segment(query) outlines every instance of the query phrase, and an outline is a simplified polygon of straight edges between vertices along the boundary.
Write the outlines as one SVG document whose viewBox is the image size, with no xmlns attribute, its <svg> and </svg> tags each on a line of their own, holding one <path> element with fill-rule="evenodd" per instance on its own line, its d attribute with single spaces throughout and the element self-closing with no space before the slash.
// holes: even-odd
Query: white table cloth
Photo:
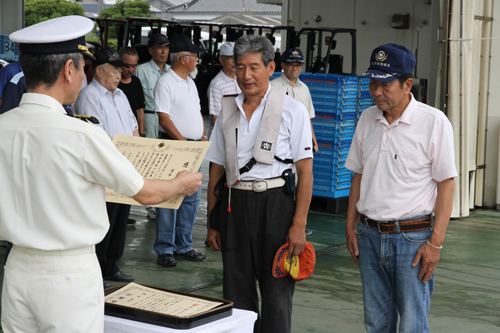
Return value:
<svg viewBox="0 0 500 333">
<path fill-rule="evenodd" d="M 253 333 L 254 322 L 257 320 L 257 314 L 251 311 L 236 309 L 233 308 L 233 312 L 231 316 L 218 320 L 190 329 L 175 329 L 149 324 L 131 320 L 105 315 L 104 324 L 104 333 L 166 333 L 195 333 Z"/>
</svg>

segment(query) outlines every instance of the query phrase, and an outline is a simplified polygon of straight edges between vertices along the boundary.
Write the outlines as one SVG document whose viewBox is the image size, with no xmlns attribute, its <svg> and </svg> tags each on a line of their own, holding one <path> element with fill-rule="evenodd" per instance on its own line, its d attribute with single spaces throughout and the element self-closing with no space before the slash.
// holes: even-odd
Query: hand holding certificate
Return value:
<svg viewBox="0 0 500 333">
<path fill-rule="evenodd" d="M 186 175 L 177 173 L 184 171 L 194 172 L 198 171 L 211 142 L 203 142 L 183 141 L 143 138 L 121 135 L 116 135 L 113 140 L 118 150 L 133 164 L 136 169 L 146 180 L 151 179 L 155 179 L 172 180 L 178 175 L 178 177 L 186 177 Z M 120 195 L 108 188 L 106 190 L 106 201 L 126 204 L 139 205 L 137 201 L 132 198 Z M 177 209 L 185 196 L 179 194 L 174 196 L 169 200 L 161 204 L 150 206 Z M 188 186 L 180 192 L 187 196 L 192 192 L 192 188 Z"/>
</svg>

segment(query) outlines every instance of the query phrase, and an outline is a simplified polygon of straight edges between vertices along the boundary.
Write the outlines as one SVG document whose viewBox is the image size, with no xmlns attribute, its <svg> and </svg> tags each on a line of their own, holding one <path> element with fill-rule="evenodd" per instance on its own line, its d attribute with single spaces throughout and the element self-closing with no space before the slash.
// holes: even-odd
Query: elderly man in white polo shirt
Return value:
<svg viewBox="0 0 500 333">
<path fill-rule="evenodd" d="M 220 55 L 219 60 L 223 67 L 221 71 L 214 77 L 210 83 L 207 93 L 208 93 L 209 107 L 209 113 L 211 116 L 211 125 L 213 126 L 221 110 L 221 100 L 224 95 L 240 94 L 241 90 L 238 85 L 236 79 L 236 69 L 233 55 L 234 47 L 234 42 L 226 42 L 221 47 L 219 51 Z"/>
<path fill-rule="evenodd" d="M 100 125 L 112 139 L 117 134 L 139 136 L 138 125 L 125 93 L 117 87 L 120 82 L 122 67 L 127 66 L 120 59 L 116 51 L 109 49 L 101 49 L 94 54 L 96 60 L 93 61 L 94 78 L 90 84 L 82 90 L 75 104 L 75 110 L 76 114 L 94 116 L 99 121 Z M 106 236 L 96 247 L 96 251 L 101 267 L 102 274 L 105 280 L 129 282 L 134 280 L 133 276 L 122 273 L 116 263 L 123 255 L 127 225 L 130 209 L 130 205 L 121 204 L 108 202 L 106 205 L 109 219 L 110 227 Z"/>
<path fill-rule="evenodd" d="M 281 60 L 281 66 L 283 69 L 283 74 L 279 77 L 271 81 L 271 85 L 276 86 L 283 86 L 287 87 L 288 95 L 303 104 L 306 108 L 309 114 L 310 119 L 315 118 L 315 112 L 310 92 L 306 84 L 299 79 L 304 62 L 302 51 L 299 49 L 290 49 L 282 53 Z M 315 153 L 319 149 L 311 121 L 311 127 L 314 145 L 313 148 Z"/>
<path fill-rule="evenodd" d="M 195 83 L 188 75 L 197 69 L 198 53 L 205 51 L 195 46 L 187 35 L 179 34 L 172 39 L 170 44 L 172 68 L 158 80 L 154 91 L 155 111 L 158 115 L 160 127 L 159 138 L 177 140 L 206 141 L 204 125 L 198 93 Z M 200 203 L 201 190 L 191 196 L 185 197 L 178 210 L 172 209 L 157 208 L 156 217 L 156 237 L 154 245 L 154 249 L 157 254 L 157 264 L 166 267 L 175 267 L 178 260 L 203 261 L 206 257 L 192 248 L 192 231 Z"/>
<path fill-rule="evenodd" d="M 365 110 L 359 120 L 345 166 L 355 172 L 351 186 L 346 226 L 347 247 L 353 258 L 359 266 L 363 289 L 365 325 L 368 332 L 396 332 L 399 328 L 399 332 L 430 332 L 427 320 L 434 285 L 433 273 L 438 263 L 453 205 L 454 179 L 457 175 L 455 164 L 452 125 L 443 112 L 415 100 L 411 92 L 415 58 L 407 47 L 396 44 L 385 44 L 374 49 L 370 58 L 370 67 L 362 76 L 370 78 L 369 90 L 376 105 Z"/>
<path fill-rule="evenodd" d="M 21 54 L 20 58 L 29 90 L 23 96 L 19 107 L 0 117 L 0 131 L 2 138 L 0 149 L 0 183 L 2 187 L 2 199 L 0 203 L 0 237 L 14 244 L 5 266 L 2 293 L 2 328 L 5 333 L 22 332 L 70 332 L 75 333 L 104 332 L 104 296 L 101 273 L 94 246 L 104 237 L 109 226 L 105 204 L 105 187 L 112 188 L 118 193 L 132 197 L 142 204 L 157 204 L 168 200 L 176 194 L 187 195 L 194 193 L 201 184 L 201 173 L 180 172 L 172 181 L 144 179 L 117 149 L 103 130 L 93 124 L 69 116 L 61 104 L 73 104 L 77 97 L 85 74 L 83 55 L 93 59 L 86 46 L 84 36 L 94 28 L 92 20 L 79 16 L 66 16 L 42 22 L 10 34 L 10 40 L 20 43 Z"/>
</svg>

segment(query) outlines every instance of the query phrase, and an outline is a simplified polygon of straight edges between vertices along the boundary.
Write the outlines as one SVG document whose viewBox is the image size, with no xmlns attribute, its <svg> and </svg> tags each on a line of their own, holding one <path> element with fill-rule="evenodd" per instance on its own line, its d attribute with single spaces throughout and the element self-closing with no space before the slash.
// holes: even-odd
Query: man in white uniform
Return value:
<svg viewBox="0 0 500 333">
<path fill-rule="evenodd" d="M 80 115 L 94 116 L 99 122 L 99 126 L 103 128 L 112 139 L 117 134 L 139 136 L 138 125 L 125 93 L 117 87 L 120 82 L 122 67 L 127 66 L 120 59 L 119 55 L 113 49 L 102 49 L 94 53 L 95 59 L 93 63 L 94 78 L 90 84 L 81 91 L 75 104 L 75 112 Z M 126 232 L 130 209 L 130 205 L 108 202 L 106 205 L 109 219 L 110 227 L 106 236 L 96 247 L 96 251 L 101 267 L 102 274 L 105 280 L 128 282 L 134 281 L 134 277 L 121 272 L 116 263 L 123 254 L 125 244 Z"/>
<path fill-rule="evenodd" d="M 310 92 L 306 84 L 302 82 L 299 78 L 304 62 L 302 51 L 299 49 L 289 49 L 282 54 L 281 59 L 281 66 L 283 69 L 283 74 L 279 77 L 271 81 L 272 86 L 283 86 L 287 87 L 288 95 L 298 101 L 304 104 L 309 114 L 309 118 L 311 119 L 315 118 L 315 112 Z M 319 148 L 314 133 L 313 127 L 311 121 L 311 127 L 314 145 L 314 152 L 317 152 Z"/>
<path fill-rule="evenodd" d="M 170 44 L 172 68 L 159 79 L 154 91 L 155 110 L 158 115 L 160 127 L 159 138 L 176 140 L 207 141 L 198 93 L 195 83 L 189 76 L 196 68 L 198 57 L 197 53 L 205 51 L 203 49 L 196 47 L 188 36 L 181 34 L 174 36 Z M 175 267 L 178 260 L 203 261 L 206 256 L 192 248 L 192 231 L 200 203 L 201 190 L 189 197 L 185 197 L 179 209 L 156 208 L 156 237 L 154 245 L 154 249 L 157 254 L 157 264 L 166 267 Z"/>
<path fill-rule="evenodd" d="M 228 95 L 237 94 L 241 92 L 236 80 L 236 71 L 233 54 L 234 46 L 234 42 L 226 42 L 221 47 L 219 51 L 220 53 L 219 60 L 223 67 L 221 71 L 212 79 L 208 88 L 209 112 L 211 116 L 211 125 L 213 126 L 221 110 L 221 100 L 224 95 Z"/>
<path fill-rule="evenodd" d="M 108 228 L 105 201 L 105 186 L 109 187 L 121 194 L 131 196 L 142 204 L 156 204 L 167 200 L 176 194 L 191 195 L 201 184 L 201 174 L 182 172 L 172 181 L 144 180 L 128 160 L 116 149 L 107 135 L 101 128 L 68 116 L 61 104 L 72 104 L 78 95 L 84 75 L 84 61 L 82 53 L 92 57 L 85 45 L 84 35 L 94 29 L 93 21 L 80 16 L 69 16 L 46 21 L 10 34 L 10 40 L 20 43 L 22 52 L 20 59 L 29 89 L 22 99 L 19 107 L 0 117 L 0 130 L 3 142 L 0 146 L 0 181 L 3 195 L 0 201 L 0 237 L 14 244 L 6 264 L 2 294 L 2 328 L 4 332 L 103 332 L 104 320 L 104 298 L 100 268 L 95 253 L 95 244 L 101 241 Z M 64 38 L 59 35 L 64 30 Z"/>
</svg>

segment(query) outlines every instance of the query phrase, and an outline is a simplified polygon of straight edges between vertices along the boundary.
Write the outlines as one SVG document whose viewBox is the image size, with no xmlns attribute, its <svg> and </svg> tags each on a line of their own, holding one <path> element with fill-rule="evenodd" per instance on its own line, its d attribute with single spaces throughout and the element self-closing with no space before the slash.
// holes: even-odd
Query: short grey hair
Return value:
<svg viewBox="0 0 500 333">
<path fill-rule="evenodd" d="M 269 63 L 275 59 L 275 55 L 274 48 L 272 44 L 269 39 L 261 35 L 244 35 L 235 42 L 234 51 L 234 59 L 236 64 L 239 57 L 244 57 L 251 53 L 261 53 L 263 62 L 266 67 L 268 67 Z"/>
<path fill-rule="evenodd" d="M 182 55 L 190 56 L 189 55 L 191 54 L 188 52 L 181 51 L 181 52 L 174 53 L 170 53 L 171 65 L 172 66 L 176 65 L 176 64 L 179 60 Z"/>
<path fill-rule="evenodd" d="M 122 61 L 125 55 L 136 56 L 138 57 L 138 53 L 137 52 L 134 48 L 126 46 L 127 47 L 123 47 L 119 50 L 118 55 L 119 56 Z"/>
<path fill-rule="evenodd" d="M 42 85 L 46 85 L 49 89 L 55 84 L 60 74 L 68 60 L 72 60 L 77 70 L 80 70 L 80 60 L 84 55 L 80 52 L 74 52 L 76 53 L 43 55 L 27 54 L 21 54 L 19 58 L 20 63 L 25 76 L 27 85 L 29 89 L 35 89 Z"/>
</svg>

